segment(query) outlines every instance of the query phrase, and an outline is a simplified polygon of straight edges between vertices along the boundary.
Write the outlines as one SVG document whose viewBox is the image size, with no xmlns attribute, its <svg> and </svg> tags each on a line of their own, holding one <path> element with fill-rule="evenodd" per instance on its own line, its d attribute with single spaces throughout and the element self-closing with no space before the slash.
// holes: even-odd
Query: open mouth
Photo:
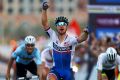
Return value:
<svg viewBox="0 0 120 80">
<path fill-rule="evenodd" d="M 63 31 L 65 29 L 60 29 L 60 31 Z"/>
</svg>

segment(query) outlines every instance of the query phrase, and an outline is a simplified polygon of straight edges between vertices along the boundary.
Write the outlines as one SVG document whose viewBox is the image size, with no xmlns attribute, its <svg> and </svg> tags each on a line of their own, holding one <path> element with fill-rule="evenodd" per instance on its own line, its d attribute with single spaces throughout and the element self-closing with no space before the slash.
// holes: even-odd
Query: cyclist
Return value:
<svg viewBox="0 0 120 80">
<path fill-rule="evenodd" d="M 40 69 L 41 68 L 40 63 L 41 65 L 40 51 L 36 48 L 35 47 L 35 41 L 36 41 L 35 37 L 30 35 L 30 36 L 25 37 L 25 43 L 22 45 L 21 45 L 13 52 L 8 64 L 7 72 L 6 77 L 7 80 L 10 80 L 10 73 L 11 67 L 13 63 L 14 59 L 16 62 L 16 63 L 17 73 L 16 71 L 17 78 L 22 77 L 26 77 L 27 71 L 27 70 L 31 72 L 32 74 L 36 75 L 41 76 Z"/>
<path fill-rule="evenodd" d="M 41 53 L 41 58 L 42 64 L 44 68 L 42 70 L 42 79 L 45 80 L 46 80 L 47 75 L 52 67 L 53 65 L 53 63 L 52 52 L 50 48 L 45 48 Z"/>
<path fill-rule="evenodd" d="M 61 16 L 57 18 L 56 17 L 55 24 L 55 25 L 57 29 L 57 33 L 55 33 L 55 31 L 51 29 L 49 25 L 48 26 L 47 15 L 47 10 L 49 7 L 47 2 L 44 2 L 42 8 L 42 24 L 45 31 L 46 31 L 52 42 L 52 46 L 53 50 L 52 48 L 53 58 L 54 63 L 53 67 L 47 77 L 47 80 L 52 80 L 50 79 L 55 80 L 63 79 L 66 80 L 73 80 L 73 73 L 71 69 L 71 62 L 72 54 L 74 46 L 78 43 L 80 43 L 86 40 L 88 36 L 88 31 L 87 27 L 86 30 L 85 28 L 81 36 L 77 38 L 75 37 L 71 37 L 66 33 L 68 25 L 69 25 L 68 19 L 65 17 Z"/>
<path fill-rule="evenodd" d="M 116 49 L 115 49 L 112 47 L 108 47 L 106 51 L 107 52 L 102 53 L 98 56 L 97 67 L 98 73 L 97 71 L 98 79 L 99 80 L 103 80 L 101 79 L 107 78 L 109 80 L 115 80 L 115 69 L 117 65 L 120 65 L 120 57 L 117 53 Z M 102 78 L 103 77 L 105 78 Z"/>
</svg>

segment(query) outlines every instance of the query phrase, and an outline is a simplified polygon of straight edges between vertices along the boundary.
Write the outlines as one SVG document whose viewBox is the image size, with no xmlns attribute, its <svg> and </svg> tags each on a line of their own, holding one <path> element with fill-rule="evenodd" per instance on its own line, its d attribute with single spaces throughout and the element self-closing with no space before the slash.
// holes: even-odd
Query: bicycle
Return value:
<svg viewBox="0 0 120 80">
<path fill-rule="evenodd" d="M 29 77 L 20 77 L 16 79 L 18 80 L 39 80 L 39 77 L 37 76 L 31 76 Z"/>
</svg>

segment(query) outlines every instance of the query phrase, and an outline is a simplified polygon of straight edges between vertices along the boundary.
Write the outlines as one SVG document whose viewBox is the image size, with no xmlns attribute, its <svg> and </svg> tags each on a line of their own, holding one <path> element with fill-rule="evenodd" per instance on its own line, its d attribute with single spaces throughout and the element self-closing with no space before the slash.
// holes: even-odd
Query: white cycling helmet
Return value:
<svg viewBox="0 0 120 80">
<path fill-rule="evenodd" d="M 25 44 L 35 44 L 36 40 L 34 36 L 28 35 L 30 36 L 25 37 Z"/>
<path fill-rule="evenodd" d="M 108 47 L 106 51 L 107 55 L 107 59 L 110 61 L 115 61 L 117 57 L 117 53 L 116 49 L 112 48 L 114 47 L 109 47 L 109 49 Z"/>
</svg>

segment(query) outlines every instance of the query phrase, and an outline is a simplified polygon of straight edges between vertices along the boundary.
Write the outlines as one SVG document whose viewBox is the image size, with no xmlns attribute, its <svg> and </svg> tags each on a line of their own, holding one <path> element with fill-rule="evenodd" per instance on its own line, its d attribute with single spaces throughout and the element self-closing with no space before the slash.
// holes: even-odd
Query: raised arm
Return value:
<svg viewBox="0 0 120 80">
<path fill-rule="evenodd" d="M 42 23 L 43 27 L 45 30 L 49 29 L 48 22 L 47 14 L 47 10 L 49 7 L 47 2 L 44 2 L 42 6 L 42 16 L 41 20 L 42 18 Z"/>
<path fill-rule="evenodd" d="M 84 41 L 88 38 L 88 30 L 89 29 L 85 28 L 80 36 L 77 38 L 79 44 L 80 43 Z"/>
</svg>

